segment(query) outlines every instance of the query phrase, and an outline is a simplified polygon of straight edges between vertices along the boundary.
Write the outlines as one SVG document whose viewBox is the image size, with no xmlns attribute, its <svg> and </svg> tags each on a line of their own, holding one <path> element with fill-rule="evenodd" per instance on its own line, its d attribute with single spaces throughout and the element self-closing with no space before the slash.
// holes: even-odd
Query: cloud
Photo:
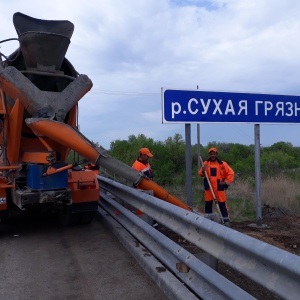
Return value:
<svg viewBox="0 0 300 300">
<path fill-rule="evenodd" d="M 156 140 L 164 140 L 178 132 L 184 136 L 184 124 L 161 124 L 161 87 L 181 89 L 200 89 L 204 90 L 299 95 L 300 43 L 298 38 L 300 31 L 300 2 L 289 0 L 242 1 L 236 0 L 196 0 L 176 1 L 167 0 L 89 1 L 85 3 L 69 1 L 34 2 L 30 1 L 13 0 L 0 5 L 4 13 L 1 19 L 0 40 L 17 36 L 12 21 L 13 13 L 19 11 L 36 18 L 47 19 L 65 19 L 74 23 L 75 30 L 66 56 L 80 73 L 87 74 L 93 81 L 93 89 L 80 102 L 79 120 L 81 129 L 86 136 L 107 148 L 114 139 L 126 139 L 129 135 L 142 133 Z M 202 124 L 200 141 L 205 145 L 208 141 L 254 143 L 253 132 L 253 125 L 241 124 Z M 286 141 L 299 146 L 298 125 L 262 125 L 261 144 L 268 145 L 280 141 Z M 15 50 L 16 42 L 1 45 L 0 51 L 7 54 Z M 191 128 L 193 135 L 192 142 L 196 142 L 195 125 Z"/>
</svg>

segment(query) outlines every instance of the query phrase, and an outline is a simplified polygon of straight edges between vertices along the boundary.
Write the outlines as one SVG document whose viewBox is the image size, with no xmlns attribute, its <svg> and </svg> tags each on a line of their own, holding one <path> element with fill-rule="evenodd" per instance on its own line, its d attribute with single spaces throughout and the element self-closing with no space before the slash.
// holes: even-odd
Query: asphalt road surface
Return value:
<svg viewBox="0 0 300 300">
<path fill-rule="evenodd" d="M 44 215 L 33 216 L 13 216 L 5 223 L 0 223 L 0 299 L 21 300 L 33 299 L 70 300 L 113 299 L 140 299 L 152 299 L 161 300 L 168 299 L 165 295 L 114 236 L 97 218 L 89 225 L 70 227 L 61 227 L 54 216 Z"/>
</svg>

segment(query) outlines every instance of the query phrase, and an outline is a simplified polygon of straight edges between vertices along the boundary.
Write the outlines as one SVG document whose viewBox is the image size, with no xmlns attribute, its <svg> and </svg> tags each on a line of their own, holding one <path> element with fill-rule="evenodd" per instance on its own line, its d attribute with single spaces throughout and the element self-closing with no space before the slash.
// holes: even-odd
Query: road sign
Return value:
<svg viewBox="0 0 300 300">
<path fill-rule="evenodd" d="M 162 119 L 163 123 L 240 123 L 269 124 L 280 123 L 291 124 L 300 123 L 300 96 L 263 94 L 241 93 L 204 91 L 198 90 L 184 90 L 166 89 L 162 88 Z"/>
</svg>

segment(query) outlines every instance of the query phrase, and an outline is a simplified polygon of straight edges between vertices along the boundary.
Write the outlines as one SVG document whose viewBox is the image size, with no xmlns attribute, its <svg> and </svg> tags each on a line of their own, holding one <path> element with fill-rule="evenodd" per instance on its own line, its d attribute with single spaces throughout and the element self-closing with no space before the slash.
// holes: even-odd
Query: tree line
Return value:
<svg viewBox="0 0 300 300">
<path fill-rule="evenodd" d="M 111 143 L 107 154 L 129 165 L 131 165 L 138 156 L 138 150 L 143 147 L 148 147 L 154 155 L 150 162 L 155 176 L 154 179 L 159 185 L 168 185 L 185 184 L 186 172 L 186 147 L 184 139 L 180 134 L 176 134 L 172 137 L 168 137 L 165 141 L 155 141 L 151 138 L 147 138 L 144 134 L 130 135 L 127 140 L 116 140 Z M 294 147 L 291 143 L 280 141 L 268 147 L 260 147 L 260 154 L 261 172 L 262 176 L 274 176 L 284 172 L 290 174 L 290 176 L 299 176 L 300 164 L 300 147 Z M 208 149 L 211 147 L 217 147 L 220 159 L 226 161 L 234 169 L 236 176 L 246 178 L 250 177 L 254 178 L 255 170 L 255 160 L 254 145 L 244 145 L 237 143 L 226 143 L 213 141 L 208 143 L 206 146 L 200 145 L 200 154 L 203 160 L 208 159 Z M 192 145 L 192 171 L 196 178 L 199 164 L 198 145 Z"/>
<path fill-rule="evenodd" d="M 154 156 L 149 160 L 155 176 L 154 181 L 160 185 L 184 185 L 186 178 L 186 146 L 182 135 L 176 133 L 173 137 L 169 137 L 164 141 L 155 141 L 151 138 L 146 137 L 144 134 L 130 135 L 127 140 L 116 140 L 112 142 L 107 150 L 109 155 L 131 166 L 138 156 L 139 148 L 148 147 Z M 281 141 L 269 146 L 260 148 L 260 162 L 262 178 L 275 176 L 283 173 L 293 178 L 300 179 L 300 147 L 295 147 L 290 143 Z M 255 160 L 254 145 L 244 145 L 237 143 L 228 143 L 211 141 L 205 146 L 200 144 L 200 154 L 203 160 L 208 159 L 208 152 L 209 148 L 214 147 L 218 148 L 219 158 L 227 162 L 234 170 L 237 178 L 244 178 L 254 182 L 255 166 Z M 199 148 L 196 144 L 192 146 L 192 173 L 194 179 L 198 179 L 197 175 L 199 163 Z M 80 159 L 79 155 L 71 151 L 67 161 L 72 162 Z M 94 145 L 99 146 L 98 141 Z"/>
</svg>

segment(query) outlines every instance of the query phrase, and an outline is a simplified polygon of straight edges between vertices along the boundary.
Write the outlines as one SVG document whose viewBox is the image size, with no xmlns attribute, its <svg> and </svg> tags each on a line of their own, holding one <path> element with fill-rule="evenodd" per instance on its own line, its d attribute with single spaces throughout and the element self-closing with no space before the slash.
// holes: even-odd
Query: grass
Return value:
<svg viewBox="0 0 300 300">
<path fill-rule="evenodd" d="M 262 183 L 262 198 L 264 203 L 272 207 L 278 207 L 287 210 L 296 214 L 300 214 L 300 188 L 299 181 L 291 179 L 283 175 L 278 176 L 273 178 L 269 178 L 265 179 Z"/>
<path fill-rule="evenodd" d="M 261 207 L 267 206 L 281 209 L 286 212 L 300 216 L 300 187 L 299 180 L 300 176 L 295 176 L 299 173 L 293 174 L 293 178 L 288 174 L 280 174 L 276 176 L 263 178 L 261 184 Z M 231 221 L 240 221 L 249 220 L 254 221 L 256 217 L 255 181 L 254 176 L 246 178 L 240 178 L 236 176 L 234 183 L 230 185 L 229 189 L 227 191 L 227 203 Z M 200 212 L 204 212 L 204 196 L 202 179 L 198 177 L 194 179 L 193 186 L 192 205 L 194 209 Z M 185 203 L 187 203 L 186 189 L 184 185 L 178 184 L 177 185 L 163 186 L 165 190 Z"/>
<path fill-rule="evenodd" d="M 252 184 L 249 180 L 242 179 L 244 180 L 237 180 L 231 185 L 227 191 L 227 203 L 230 216 L 230 220 L 234 221 L 255 220 L 256 216 L 255 193 L 255 189 Z"/>
<path fill-rule="evenodd" d="M 300 216 L 300 187 L 299 180 L 293 179 L 285 175 L 280 175 L 273 177 L 263 178 L 261 184 L 261 203 L 262 207 L 267 206 L 282 209 L 287 212 Z M 253 177 L 245 179 L 237 178 L 227 191 L 227 203 L 231 220 L 233 221 L 256 220 L 256 214 L 255 181 Z M 193 207 L 203 213 L 204 207 L 203 188 L 201 180 L 193 185 Z M 184 202 L 187 203 L 186 194 L 185 186 L 170 186 L 164 188 L 170 193 Z"/>
</svg>

